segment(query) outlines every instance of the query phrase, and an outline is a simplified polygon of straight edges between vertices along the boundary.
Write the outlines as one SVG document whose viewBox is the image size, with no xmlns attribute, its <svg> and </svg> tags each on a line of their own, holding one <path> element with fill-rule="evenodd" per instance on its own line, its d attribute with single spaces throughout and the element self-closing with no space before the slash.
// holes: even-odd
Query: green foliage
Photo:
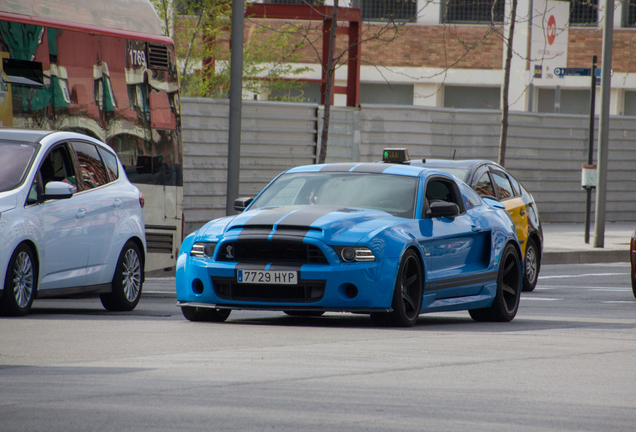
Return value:
<svg viewBox="0 0 636 432">
<path fill-rule="evenodd" d="M 230 60 L 231 52 L 229 45 L 231 26 L 232 2 L 227 0 L 151 0 L 159 16 L 165 24 L 167 35 L 174 39 L 181 77 L 181 90 L 183 96 L 227 98 L 229 94 L 230 80 Z M 287 77 L 297 76 L 306 72 L 310 68 L 294 66 L 299 57 L 298 51 L 303 44 L 294 42 L 294 35 L 300 31 L 300 26 L 287 25 L 275 30 L 252 23 L 244 42 L 243 53 L 243 90 L 245 96 L 248 92 L 259 94 L 279 90 L 295 89 L 301 87 L 302 83 L 283 79 Z"/>
</svg>

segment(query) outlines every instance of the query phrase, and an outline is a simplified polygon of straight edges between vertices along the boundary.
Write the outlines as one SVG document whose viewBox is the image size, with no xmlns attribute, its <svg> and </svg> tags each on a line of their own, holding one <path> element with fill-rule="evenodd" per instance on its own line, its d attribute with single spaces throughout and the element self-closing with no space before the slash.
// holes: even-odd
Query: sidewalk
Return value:
<svg viewBox="0 0 636 432">
<path fill-rule="evenodd" d="M 590 228 L 590 244 L 584 242 L 585 234 L 585 227 L 583 223 L 543 223 L 544 243 L 542 264 L 604 263 L 609 262 L 629 262 L 630 237 L 636 228 L 636 222 L 606 223 L 604 235 L 604 248 L 593 247 L 594 241 L 594 222 L 592 221 Z"/>
</svg>

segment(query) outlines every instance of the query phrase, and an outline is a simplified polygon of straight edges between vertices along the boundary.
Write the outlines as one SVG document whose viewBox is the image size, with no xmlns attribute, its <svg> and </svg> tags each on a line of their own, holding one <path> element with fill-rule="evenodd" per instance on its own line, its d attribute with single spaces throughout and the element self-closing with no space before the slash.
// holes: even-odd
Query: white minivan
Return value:
<svg viewBox="0 0 636 432">
<path fill-rule="evenodd" d="M 144 262 L 146 251 L 143 206 L 143 197 L 137 188 L 129 182 L 121 163 L 113 150 L 100 141 L 78 133 L 11 129 L 0 129 L 0 314 L 20 317 L 29 311 L 35 298 L 99 295 L 105 308 L 114 311 L 129 311 L 135 308 L 140 299 L 144 277 Z"/>
</svg>

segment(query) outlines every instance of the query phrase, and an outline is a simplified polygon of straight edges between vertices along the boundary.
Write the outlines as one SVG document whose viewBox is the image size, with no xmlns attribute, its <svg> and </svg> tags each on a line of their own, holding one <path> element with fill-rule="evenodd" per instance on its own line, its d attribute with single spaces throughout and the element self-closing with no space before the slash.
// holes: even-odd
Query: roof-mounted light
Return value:
<svg viewBox="0 0 636 432">
<path fill-rule="evenodd" d="M 383 150 L 383 154 L 382 161 L 385 163 L 402 163 L 410 161 L 408 150 L 405 148 L 388 148 Z"/>
</svg>

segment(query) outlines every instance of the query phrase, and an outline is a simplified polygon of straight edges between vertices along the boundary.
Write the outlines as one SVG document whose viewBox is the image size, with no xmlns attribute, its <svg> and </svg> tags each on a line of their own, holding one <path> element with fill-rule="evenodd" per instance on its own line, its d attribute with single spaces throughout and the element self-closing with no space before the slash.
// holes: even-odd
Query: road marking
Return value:
<svg viewBox="0 0 636 432">
<path fill-rule="evenodd" d="M 636 302 L 632 301 L 604 301 L 601 303 L 628 303 L 633 304 Z"/>
<path fill-rule="evenodd" d="M 520 297 L 524 300 L 546 301 L 555 301 L 560 300 L 562 299 L 554 298 L 546 298 L 527 296 L 529 297 L 524 296 Z"/>
<path fill-rule="evenodd" d="M 539 276 L 539 279 L 555 279 L 574 278 L 579 277 L 602 276 L 612 276 L 629 275 L 632 273 L 626 272 L 624 273 L 601 273 L 591 274 L 569 275 L 565 275 L 543 276 Z"/>
</svg>

